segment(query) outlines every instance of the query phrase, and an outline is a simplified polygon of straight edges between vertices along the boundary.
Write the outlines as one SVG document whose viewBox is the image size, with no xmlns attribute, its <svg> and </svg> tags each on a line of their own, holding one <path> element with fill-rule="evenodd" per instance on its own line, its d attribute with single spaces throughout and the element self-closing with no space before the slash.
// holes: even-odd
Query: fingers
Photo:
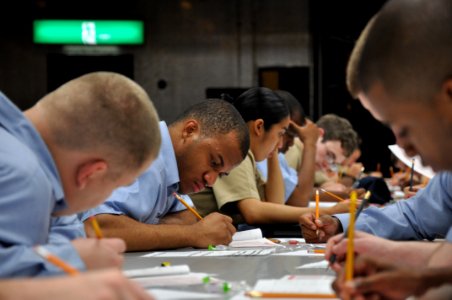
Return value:
<svg viewBox="0 0 452 300">
<path fill-rule="evenodd" d="M 114 251 L 118 253 L 124 253 L 126 250 L 126 245 L 125 241 L 119 238 L 105 238 L 101 240 L 100 241 L 109 247 Z"/>
<path fill-rule="evenodd" d="M 313 213 L 307 213 L 300 216 L 299 221 L 300 225 L 303 226 L 312 230 L 316 230 L 318 229 L 317 226 L 314 221 L 315 221 L 315 214 Z"/>
</svg>

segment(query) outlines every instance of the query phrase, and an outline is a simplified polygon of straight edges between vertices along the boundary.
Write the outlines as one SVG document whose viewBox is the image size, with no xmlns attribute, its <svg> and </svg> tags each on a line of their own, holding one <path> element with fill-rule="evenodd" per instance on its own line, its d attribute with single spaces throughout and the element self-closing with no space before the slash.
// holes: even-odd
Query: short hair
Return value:
<svg viewBox="0 0 452 300">
<path fill-rule="evenodd" d="M 49 126 L 52 142 L 65 149 L 81 151 L 98 151 L 105 155 L 106 159 L 112 161 L 112 172 L 116 173 L 141 167 L 145 161 L 152 157 L 156 157 L 160 148 L 161 139 L 157 113 L 147 93 L 137 84 L 130 79 L 122 75 L 109 72 L 95 72 L 81 76 L 66 83 L 42 98 L 38 103 L 43 109 Z"/>
<path fill-rule="evenodd" d="M 193 105 L 188 108 L 180 115 L 176 119 L 173 123 L 177 123 L 189 119 L 197 120 L 201 126 L 201 135 L 204 137 L 214 137 L 218 135 L 224 135 L 232 132 L 236 133 L 237 142 L 239 143 L 242 158 L 245 158 L 248 152 L 250 144 L 250 141 L 248 128 L 238 111 L 234 107 L 234 106 L 226 101 L 219 99 L 208 99 Z"/>
<path fill-rule="evenodd" d="M 319 119 L 316 123 L 318 127 L 323 129 L 324 131 L 322 142 L 331 141 L 340 141 L 341 146 L 344 150 L 346 157 L 350 156 L 353 151 L 358 148 L 358 136 L 356 132 L 353 128 L 350 122 L 346 119 L 338 116 L 334 114 L 326 114 Z"/>
<path fill-rule="evenodd" d="M 264 126 L 265 130 L 269 130 L 273 125 L 278 123 L 285 118 L 289 117 L 289 111 L 288 104 L 279 96 L 270 89 L 262 87 L 254 87 L 242 93 L 233 103 L 233 104 L 241 115 L 245 122 L 252 121 L 259 119 L 264 119 Z"/>
<path fill-rule="evenodd" d="M 305 125 L 306 123 L 306 115 L 304 110 L 300 103 L 290 92 L 283 90 L 274 90 L 275 93 L 286 101 L 287 104 L 289 109 L 291 119 L 297 123 L 300 123 L 297 125 Z M 297 114 L 299 115 L 299 120 L 294 120 L 294 119 Z"/>
<path fill-rule="evenodd" d="M 393 0 L 387 2 L 380 11 L 371 19 L 359 38 L 352 52 L 347 68 L 347 83 L 350 93 L 355 97 L 361 92 L 366 94 L 373 85 L 378 82 L 383 86 L 386 92 L 406 101 L 429 102 L 440 88 L 444 81 L 452 77 L 452 0 Z"/>
</svg>

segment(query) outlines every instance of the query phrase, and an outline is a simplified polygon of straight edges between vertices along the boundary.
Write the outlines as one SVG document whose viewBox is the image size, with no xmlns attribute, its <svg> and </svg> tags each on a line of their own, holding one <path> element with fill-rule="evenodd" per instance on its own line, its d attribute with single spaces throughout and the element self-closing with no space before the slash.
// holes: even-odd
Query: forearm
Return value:
<svg viewBox="0 0 452 300">
<path fill-rule="evenodd" d="M 123 239 L 126 243 L 127 247 L 127 251 L 140 251 L 179 248 L 192 245 L 195 234 L 192 230 L 192 225 L 157 224 L 157 225 L 141 223 L 128 217 L 103 214 L 97 216 L 99 222 L 103 232 L 106 237 L 115 237 Z"/>
<path fill-rule="evenodd" d="M 281 170 L 278 159 L 278 156 L 275 152 L 271 157 L 267 159 L 268 176 L 267 181 L 265 185 L 265 201 L 278 204 L 284 204 L 284 182 Z"/>
<path fill-rule="evenodd" d="M 311 198 L 312 192 L 308 194 L 306 194 L 304 190 L 303 192 L 300 186 L 296 186 L 295 188 L 288 199 L 286 203 L 288 205 L 299 207 L 307 207 Z"/>
<path fill-rule="evenodd" d="M 161 219 L 160 220 L 159 224 L 165 224 L 170 225 L 168 224 L 179 225 L 185 225 L 194 224 L 198 221 L 194 214 L 188 210 L 185 210 L 180 212 L 172 213 L 166 215 Z"/>
<path fill-rule="evenodd" d="M 300 205 L 296 206 L 307 206 L 311 196 L 315 181 L 315 160 L 316 148 L 315 143 L 311 145 L 306 143 L 302 156 L 302 161 L 300 169 L 298 173 L 298 184 L 295 190 L 298 190 L 300 202 Z"/>
<path fill-rule="evenodd" d="M 283 223 L 298 223 L 298 220 L 301 215 L 308 212 L 313 212 L 315 208 L 300 207 L 296 207 L 265 202 L 260 201 L 256 199 L 245 199 L 238 202 L 238 207 L 240 212 L 244 218 L 247 224 L 254 225 L 262 224 Z"/>
<path fill-rule="evenodd" d="M 428 265 L 430 267 L 446 267 L 446 266 L 450 268 L 452 265 L 452 244 L 449 242 L 444 242 L 440 243 L 432 243 L 438 245 L 432 253 L 431 257 L 429 258 Z"/>
<path fill-rule="evenodd" d="M 396 261 L 409 267 L 424 267 L 428 264 L 431 257 L 433 253 L 437 250 L 440 245 L 439 243 L 425 242 L 416 241 L 410 242 L 394 241 L 390 241 L 390 245 L 388 250 L 385 254 L 385 258 L 392 261 Z"/>
</svg>

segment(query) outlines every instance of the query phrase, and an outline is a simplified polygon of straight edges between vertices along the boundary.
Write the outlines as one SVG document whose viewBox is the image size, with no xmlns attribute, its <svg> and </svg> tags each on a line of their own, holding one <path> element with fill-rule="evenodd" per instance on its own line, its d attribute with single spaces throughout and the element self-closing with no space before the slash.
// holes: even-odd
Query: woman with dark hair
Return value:
<svg viewBox="0 0 452 300">
<path fill-rule="evenodd" d="M 233 103 L 242 116 L 248 126 L 250 137 L 250 148 L 247 156 L 242 163 L 231 171 L 229 175 L 218 179 L 213 186 L 200 193 L 191 195 L 195 205 L 202 215 L 206 215 L 214 211 L 220 211 L 233 217 L 235 224 L 245 223 L 250 225 L 284 223 L 298 223 L 299 218 L 302 214 L 315 210 L 312 208 L 296 207 L 284 205 L 284 185 L 278 160 L 277 153 L 282 144 L 282 139 L 290 123 L 289 110 L 285 100 L 269 89 L 260 87 L 249 89 L 239 96 Z M 263 181 L 256 167 L 256 161 L 261 161 L 268 158 L 268 177 L 267 182 Z M 347 205 L 341 204 L 328 208 L 321 208 L 321 213 L 328 214 L 348 211 Z"/>
</svg>

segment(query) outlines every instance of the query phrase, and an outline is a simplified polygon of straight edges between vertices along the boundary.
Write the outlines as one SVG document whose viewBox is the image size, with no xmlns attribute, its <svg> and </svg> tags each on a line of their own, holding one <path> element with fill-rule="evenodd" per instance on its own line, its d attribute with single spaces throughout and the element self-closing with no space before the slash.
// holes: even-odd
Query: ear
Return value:
<svg viewBox="0 0 452 300">
<path fill-rule="evenodd" d="M 108 163 L 103 160 L 93 160 L 82 164 L 77 168 L 76 179 L 76 184 L 79 189 L 84 189 L 89 183 L 91 181 L 105 176 L 108 170 Z"/>
<path fill-rule="evenodd" d="M 193 119 L 188 119 L 190 120 L 185 121 L 182 131 L 182 137 L 184 141 L 187 139 L 191 138 L 195 138 L 199 136 L 200 132 L 200 127 L 198 121 L 197 121 Z"/>
<path fill-rule="evenodd" d="M 319 127 L 318 129 L 319 131 L 319 137 L 322 138 L 323 141 L 323 137 L 325 133 L 324 129 Z"/>
<path fill-rule="evenodd" d="M 257 119 L 253 121 L 253 130 L 256 136 L 260 136 L 264 134 L 265 130 L 264 125 L 264 120 L 262 119 Z"/>
</svg>

